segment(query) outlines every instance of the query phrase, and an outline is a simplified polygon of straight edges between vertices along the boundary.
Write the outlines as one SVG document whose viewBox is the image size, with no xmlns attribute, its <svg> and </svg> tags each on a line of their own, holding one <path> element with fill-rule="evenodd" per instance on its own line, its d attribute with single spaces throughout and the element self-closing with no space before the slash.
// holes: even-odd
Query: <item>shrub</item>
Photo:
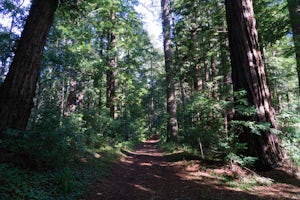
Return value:
<svg viewBox="0 0 300 200">
<path fill-rule="evenodd" d="M 74 158 L 76 153 L 81 149 L 82 143 L 82 121 L 80 116 L 73 115 L 63 120 L 64 121 L 63 125 L 52 130 L 27 131 L 7 130 L 6 132 L 5 139 L 1 144 L 1 148 L 6 152 L 5 161 L 13 163 L 20 168 L 28 168 L 40 171 L 46 171 L 58 169 L 68 165 Z"/>
<path fill-rule="evenodd" d="M 300 140 L 300 118 L 298 113 L 294 111 L 286 111 L 278 115 L 278 119 L 281 132 L 280 131 L 280 136 L 282 139 L 286 148 L 287 154 L 299 167 L 300 165 L 300 150 L 299 146 Z"/>
</svg>

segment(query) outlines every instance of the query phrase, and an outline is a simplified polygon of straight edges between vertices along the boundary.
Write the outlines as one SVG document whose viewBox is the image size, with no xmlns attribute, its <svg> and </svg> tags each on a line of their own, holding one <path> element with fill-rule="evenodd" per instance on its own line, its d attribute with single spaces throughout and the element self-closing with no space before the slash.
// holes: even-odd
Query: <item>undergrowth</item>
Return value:
<svg viewBox="0 0 300 200">
<path fill-rule="evenodd" d="M 86 191 L 86 190 L 95 179 L 103 177 L 109 173 L 109 166 L 113 160 L 117 159 L 118 155 L 113 149 L 98 149 L 97 153 L 87 152 L 78 155 L 78 159 L 71 164 L 62 168 L 45 172 L 21 168 L 10 163 L 11 164 L 4 163 L 0 164 L 0 200 L 12 199 L 16 200 L 35 199 L 41 200 L 62 199 L 79 199 Z"/>
<path fill-rule="evenodd" d="M 172 142 L 164 143 L 166 142 L 159 142 L 158 147 L 163 153 L 164 151 L 165 158 L 169 161 L 173 161 L 192 160 L 196 160 L 200 159 L 200 155 L 198 150 L 187 144 L 179 144 Z"/>
<path fill-rule="evenodd" d="M 198 153 L 191 145 L 182 143 L 168 142 L 160 141 L 158 144 L 159 149 L 160 149 L 164 152 L 168 154 L 171 153 L 183 152 L 190 153 L 190 154 L 197 155 Z"/>
</svg>

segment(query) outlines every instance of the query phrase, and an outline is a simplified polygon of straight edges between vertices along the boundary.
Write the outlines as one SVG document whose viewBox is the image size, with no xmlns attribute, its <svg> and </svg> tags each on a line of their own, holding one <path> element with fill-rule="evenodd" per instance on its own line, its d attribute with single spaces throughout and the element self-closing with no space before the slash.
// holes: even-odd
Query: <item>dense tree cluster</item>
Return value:
<svg viewBox="0 0 300 200">
<path fill-rule="evenodd" d="M 55 154 L 52 147 L 67 149 L 71 158 L 80 149 L 96 148 L 106 143 L 139 140 L 158 133 L 163 141 L 174 142 L 178 145 L 185 144 L 199 150 L 202 159 L 220 157 L 225 160 L 242 165 L 256 162 L 256 167 L 265 169 L 277 167 L 283 161 L 286 150 L 291 158 L 299 162 L 298 152 L 299 134 L 297 123 L 299 111 L 299 33 L 300 21 L 297 1 L 248 0 L 204 1 L 180 0 L 161 0 L 162 33 L 164 49 L 160 50 L 153 45 L 147 32 L 143 27 L 142 16 L 135 10 L 138 0 L 107 0 L 75 1 L 33 0 L 27 19 L 26 8 L 21 7 L 22 1 L 5 0 L 0 3 L 0 13 L 11 16 L 12 20 L 10 29 L 0 26 L 0 153 L 8 155 L 0 161 L 4 163 L 12 161 L 11 155 L 23 151 L 23 165 L 44 170 L 43 162 Z M 33 151 L 38 150 L 27 146 L 49 149 L 53 154 L 41 161 L 36 158 Z M 13 28 L 25 26 L 20 38 Z M 50 139 L 53 143 L 53 147 L 45 145 L 42 141 Z M 12 141 L 17 141 L 20 145 L 16 148 L 11 147 Z M 41 138 L 40 142 L 32 138 Z M 39 144 L 31 146 L 35 142 Z"/>
</svg>

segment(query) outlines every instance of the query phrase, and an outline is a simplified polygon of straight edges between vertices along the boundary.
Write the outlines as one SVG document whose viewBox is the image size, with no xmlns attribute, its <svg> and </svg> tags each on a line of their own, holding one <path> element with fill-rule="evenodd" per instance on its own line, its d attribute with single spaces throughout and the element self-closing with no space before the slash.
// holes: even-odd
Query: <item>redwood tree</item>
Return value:
<svg viewBox="0 0 300 200">
<path fill-rule="evenodd" d="M 247 97 L 249 104 L 255 106 L 257 110 L 257 115 L 252 117 L 255 121 L 263 123 L 270 123 L 272 128 L 277 128 L 274 110 L 271 104 L 271 97 L 267 83 L 265 70 L 258 44 L 258 34 L 256 28 L 256 23 L 251 0 L 225 0 L 228 29 L 232 70 L 232 78 L 234 91 L 246 90 L 247 94 Z M 276 135 L 272 134 L 269 130 L 260 131 L 260 134 L 251 133 L 249 129 L 245 128 L 243 132 L 239 137 L 240 141 L 247 143 L 247 149 L 245 153 L 251 156 L 259 157 L 258 165 L 267 168 L 274 168 L 283 160 L 283 154 L 279 144 L 279 140 Z M 245 118 L 236 114 L 235 118 L 239 120 L 245 120 Z"/>
<path fill-rule="evenodd" d="M 3 132 L 6 128 L 21 129 L 21 130 L 25 129 L 33 106 L 33 99 L 35 95 L 36 85 L 38 79 L 40 66 L 44 46 L 49 31 L 53 21 L 55 11 L 56 11 L 59 1 L 57 0 L 33 0 L 29 14 L 16 51 L 10 69 L 4 82 L 0 88 L 0 138 Z"/>
<path fill-rule="evenodd" d="M 117 107 L 116 86 L 116 70 L 117 64 L 116 45 L 117 39 L 116 35 L 112 29 L 114 28 L 113 26 L 108 32 L 108 66 L 109 68 L 106 73 L 107 73 L 106 79 L 107 84 L 106 93 L 106 98 L 107 106 L 110 110 L 110 114 L 111 118 L 116 119 L 117 119 L 118 115 L 117 111 Z M 114 24 L 116 19 L 115 13 L 111 10 L 111 23 Z"/>
<path fill-rule="evenodd" d="M 176 141 L 178 136 L 178 131 L 177 112 L 177 108 L 175 92 L 174 79 L 174 71 L 172 67 L 172 50 L 171 37 L 170 30 L 171 32 L 170 0 L 162 0 L 161 2 L 162 16 L 163 38 L 164 48 L 165 68 L 166 74 L 167 96 L 167 111 L 168 115 L 167 128 L 168 139 L 170 139 Z"/>
</svg>

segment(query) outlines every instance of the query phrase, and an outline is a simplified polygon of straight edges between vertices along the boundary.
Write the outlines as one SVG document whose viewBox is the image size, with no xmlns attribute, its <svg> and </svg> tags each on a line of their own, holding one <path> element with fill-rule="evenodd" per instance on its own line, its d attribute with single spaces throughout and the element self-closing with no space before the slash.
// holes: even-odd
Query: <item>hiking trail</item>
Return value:
<svg viewBox="0 0 300 200">
<path fill-rule="evenodd" d="M 111 173 L 107 178 L 97 181 L 92 185 L 92 189 L 85 195 L 84 199 L 89 200 L 184 200 L 204 200 L 208 199 L 215 200 L 228 199 L 232 200 L 239 199 L 245 199 L 250 200 L 255 199 L 259 200 L 274 199 L 300 199 L 300 189 L 299 182 L 295 179 L 295 183 L 277 183 L 270 186 L 257 186 L 254 190 L 246 191 L 226 185 L 221 177 L 230 176 L 230 172 L 225 168 L 221 166 L 204 164 L 196 160 L 174 160 L 174 154 L 170 155 L 165 155 L 157 149 L 158 140 L 150 140 L 143 143 L 134 151 L 123 151 L 124 157 L 112 166 Z M 219 172 L 223 175 L 217 176 Z"/>
</svg>

